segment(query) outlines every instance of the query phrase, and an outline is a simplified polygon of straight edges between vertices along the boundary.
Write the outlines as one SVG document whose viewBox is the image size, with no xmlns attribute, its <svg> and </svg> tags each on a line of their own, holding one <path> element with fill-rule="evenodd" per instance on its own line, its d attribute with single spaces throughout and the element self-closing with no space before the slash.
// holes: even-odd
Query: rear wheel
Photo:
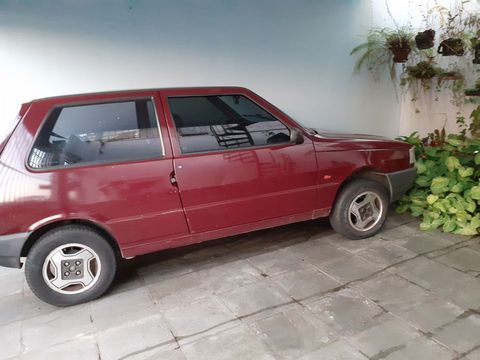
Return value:
<svg viewBox="0 0 480 360">
<path fill-rule="evenodd" d="M 337 198 L 330 216 L 330 222 L 335 231 L 350 239 L 363 239 L 374 235 L 381 229 L 385 221 L 388 209 L 389 201 L 388 195 L 385 187 L 381 184 L 372 180 L 366 179 L 358 179 L 350 183 L 343 188 Z"/>
<path fill-rule="evenodd" d="M 69 306 L 92 300 L 102 295 L 110 286 L 115 276 L 116 268 L 116 258 L 113 250 L 109 243 L 97 232 L 87 227 L 75 225 L 68 225 L 49 232 L 39 238 L 28 254 L 25 269 L 26 279 L 33 293 L 42 300 L 55 306 Z"/>
</svg>

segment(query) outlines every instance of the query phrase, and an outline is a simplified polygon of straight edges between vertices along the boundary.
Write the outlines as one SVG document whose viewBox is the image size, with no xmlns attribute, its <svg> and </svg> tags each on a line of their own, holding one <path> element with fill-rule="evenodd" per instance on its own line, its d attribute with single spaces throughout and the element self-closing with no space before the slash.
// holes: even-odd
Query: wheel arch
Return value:
<svg viewBox="0 0 480 360">
<path fill-rule="evenodd" d="M 369 179 L 377 182 L 383 185 L 387 192 L 390 200 L 392 194 L 391 191 L 391 187 L 387 177 L 384 172 L 378 169 L 371 167 L 363 167 L 358 169 L 357 169 L 344 179 L 338 188 L 333 201 L 332 208 L 334 207 L 338 197 L 342 190 L 352 182 L 358 179 Z"/>
<path fill-rule="evenodd" d="M 26 257 L 32 247 L 38 240 L 42 236 L 48 232 L 66 225 L 81 225 L 91 229 L 101 234 L 110 245 L 114 251 L 117 256 L 122 256 L 121 250 L 117 241 L 113 235 L 104 227 L 95 222 L 90 220 L 80 219 L 65 219 L 48 223 L 36 229 L 30 234 L 22 248 L 21 257 Z"/>
</svg>

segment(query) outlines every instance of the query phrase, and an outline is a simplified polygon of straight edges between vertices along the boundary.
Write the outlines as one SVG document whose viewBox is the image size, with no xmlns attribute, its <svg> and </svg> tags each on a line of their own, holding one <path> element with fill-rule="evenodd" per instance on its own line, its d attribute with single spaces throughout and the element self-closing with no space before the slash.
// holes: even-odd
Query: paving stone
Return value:
<svg viewBox="0 0 480 360">
<path fill-rule="evenodd" d="M 312 296 L 320 294 L 335 288 L 341 286 L 341 283 L 333 279 L 320 271 L 312 265 L 303 265 L 302 267 L 294 271 L 285 273 L 272 277 L 271 280 L 282 288 L 293 298 L 297 300 L 300 300 L 308 298 Z"/>
<path fill-rule="evenodd" d="M 219 295 L 236 316 L 241 317 L 254 314 L 268 309 L 292 302 L 292 299 L 285 293 L 268 281 L 266 280 L 251 284 Z"/>
<path fill-rule="evenodd" d="M 329 327 L 307 310 L 300 306 L 296 306 L 283 312 L 275 314 L 269 317 L 257 321 L 251 325 L 261 336 L 267 345 L 269 349 L 273 352 L 276 359 L 295 359 L 305 354 L 334 341 L 336 336 Z"/>
<path fill-rule="evenodd" d="M 453 245 L 453 242 L 434 235 L 434 234 L 427 232 L 416 232 L 403 238 L 391 240 L 396 244 L 401 246 L 418 254 L 422 254 L 428 252 L 437 250 Z"/>
<path fill-rule="evenodd" d="M 407 281 L 397 276 L 387 273 L 383 273 L 367 281 L 358 284 L 354 284 L 352 287 L 387 310 L 395 314 L 402 313 L 427 301 L 435 299 L 433 295 L 420 287 Z"/>
<path fill-rule="evenodd" d="M 164 281 L 166 279 L 172 278 L 192 272 L 194 269 L 192 265 L 189 265 L 181 261 L 181 259 L 176 258 L 172 259 L 162 259 L 155 263 L 143 266 L 141 265 L 137 268 L 137 272 L 140 278 L 144 280 L 146 284 L 151 284 Z"/>
<path fill-rule="evenodd" d="M 416 228 L 418 228 L 419 223 L 418 219 L 412 216 L 408 213 L 399 214 L 395 212 L 395 210 L 394 206 L 391 206 L 388 213 L 383 229 L 388 230 L 395 228 L 401 227 L 401 226 L 413 223 Z"/>
<path fill-rule="evenodd" d="M 6 325 L 0 326 L 0 359 L 7 359 L 19 355 L 21 348 L 21 321 Z"/>
<path fill-rule="evenodd" d="M 24 347 L 24 351 L 27 352 L 51 346 L 69 340 L 89 334 L 93 333 L 95 329 L 92 323 L 87 307 L 68 307 L 43 315 L 38 316 L 24 321 L 22 331 L 22 340 Z"/>
<path fill-rule="evenodd" d="M 29 352 L 22 355 L 22 359 L 29 360 L 46 360 L 59 359 L 80 360 L 99 359 L 97 344 L 94 335 L 88 335 L 79 338 L 49 347 L 42 349 Z"/>
<path fill-rule="evenodd" d="M 461 248 L 434 259 L 437 261 L 444 264 L 459 270 L 467 272 L 471 271 L 474 272 L 480 272 L 480 252 L 467 248 Z"/>
<path fill-rule="evenodd" d="M 414 225 L 410 224 L 405 225 L 403 224 L 388 228 L 385 223 L 384 229 L 377 234 L 377 236 L 383 239 L 390 241 L 395 239 L 399 239 L 407 237 L 411 235 L 419 232 L 418 223 L 417 225 L 416 221 Z"/>
<path fill-rule="evenodd" d="M 25 279 L 24 272 L 17 269 L 16 273 L 9 273 L 6 275 L 0 276 L 0 297 L 8 296 L 23 293 Z"/>
<path fill-rule="evenodd" d="M 277 275 L 281 273 L 290 271 L 295 270 L 302 266 L 303 262 L 300 258 L 296 256 L 284 249 L 276 249 L 278 250 L 270 251 L 266 252 L 249 257 L 246 260 L 253 266 L 261 271 L 261 273 L 271 276 Z"/>
<path fill-rule="evenodd" d="M 480 360 L 480 348 L 478 348 L 468 353 L 465 357 L 465 359 L 470 360 Z"/>
<path fill-rule="evenodd" d="M 143 287 L 123 292 L 109 296 L 103 297 L 90 303 L 90 310 L 94 325 L 99 330 L 104 330 L 134 320 L 146 317 L 156 312 L 156 307 L 147 288 Z"/>
<path fill-rule="evenodd" d="M 473 250 L 478 251 L 480 252 L 480 238 L 476 237 L 478 238 L 471 239 L 471 240 L 467 242 L 467 246 L 468 248 Z"/>
<path fill-rule="evenodd" d="M 169 346 L 163 346 L 159 348 L 149 349 L 128 357 L 128 360 L 187 360 L 181 348 L 178 348 L 176 344 L 174 346 L 173 344 Z"/>
<path fill-rule="evenodd" d="M 370 247 L 359 252 L 357 254 L 368 261 L 383 268 L 417 256 L 417 254 L 407 249 L 389 242 L 384 242 L 378 245 Z"/>
<path fill-rule="evenodd" d="M 419 336 L 419 333 L 412 327 L 402 320 L 394 318 L 366 330 L 348 339 L 349 342 L 363 353 L 369 357 L 381 358 L 380 354 L 387 354 L 397 349 L 404 347 L 406 342 Z"/>
<path fill-rule="evenodd" d="M 217 332 L 223 329 L 237 325 L 235 321 L 236 319 L 234 315 L 216 295 L 212 295 L 200 299 L 189 304 L 167 310 L 163 313 L 164 317 L 173 333 L 179 340 L 186 337 L 190 338 L 194 335 L 199 335 L 203 336 L 210 331 Z"/>
<path fill-rule="evenodd" d="M 464 353 L 475 348 L 480 345 L 480 316 L 476 315 L 473 315 L 463 318 L 444 327 L 434 334 L 434 338 L 451 348 L 460 353 Z"/>
<path fill-rule="evenodd" d="M 383 359 L 388 360 L 394 360 L 417 359 L 453 360 L 453 359 L 457 358 L 457 354 L 433 341 L 432 340 L 422 336 L 408 342 L 403 346 L 399 349 L 391 353 Z"/>
<path fill-rule="evenodd" d="M 7 324 L 16 321 L 30 318 L 57 310 L 58 308 L 47 304 L 36 298 L 33 294 L 30 296 L 26 296 L 19 294 L 17 294 L 0 298 L 0 325 Z"/>
<path fill-rule="evenodd" d="M 380 269 L 380 267 L 369 262 L 358 256 L 352 255 L 348 255 L 317 265 L 320 269 L 340 282 L 345 283 L 368 277 Z"/>
<path fill-rule="evenodd" d="M 238 260 L 209 267 L 198 272 L 203 279 L 203 283 L 214 292 L 219 293 L 223 292 L 249 284 L 256 282 L 262 278 L 258 270 L 253 267 L 245 260 Z"/>
<path fill-rule="evenodd" d="M 480 291 L 477 290 L 480 288 L 480 278 L 475 278 L 471 276 L 434 261 L 422 257 L 413 260 L 401 265 L 393 270 L 409 280 L 451 301 L 460 306 L 475 309 L 480 308 Z"/>
<path fill-rule="evenodd" d="M 210 289 L 204 284 L 203 279 L 197 272 L 187 274 L 172 278 L 165 279 L 164 281 L 148 285 L 149 290 L 157 304 L 158 310 L 164 310 L 182 305 L 182 304 L 187 305 L 195 300 L 212 294 L 212 290 Z"/>
<path fill-rule="evenodd" d="M 188 360 L 236 359 L 274 360 L 273 356 L 261 339 L 253 333 L 253 330 L 249 329 L 245 324 L 239 326 L 219 334 L 212 335 L 182 347 L 183 352 Z"/>
<path fill-rule="evenodd" d="M 373 246 L 379 245 L 385 242 L 385 240 L 377 236 L 375 236 L 363 239 L 355 240 L 348 239 L 337 233 L 333 234 L 325 239 L 332 245 L 339 248 L 347 251 L 350 253 L 357 253 L 357 252 Z"/>
<path fill-rule="evenodd" d="M 175 343 L 173 336 L 160 315 L 153 315 L 137 321 L 131 321 L 110 329 L 97 333 L 97 339 L 101 357 L 103 360 L 118 359 L 136 355 L 146 350 L 150 350 L 153 348 L 161 349 Z"/>
<path fill-rule="evenodd" d="M 333 245 L 327 241 L 329 239 L 318 239 L 314 240 L 311 240 L 286 248 L 286 250 L 306 260 L 312 264 L 317 266 L 326 262 L 327 261 L 341 257 L 349 254 L 349 252 L 345 250 L 339 249 L 337 245 Z"/>
<path fill-rule="evenodd" d="M 130 269 L 126 270 L 121 269 L 117 274 L 114 282 L 108 292 L 108 294 L 116 294 L 127 291 L 133 290 L 144 286 L 145 281 L 139 277 L 137 273 L 135 267 Z"/>
<path fill-rule="evenodd" d="M 364 297 L 357 292 L 350 289 L 342 289 L 342 290 L 325 296 L 319 300 L 306 304 L 307 308 L 320 317 L 326 323 L 338 333 L 343 336 L 349 336 L 353 335 L 385 320 L 386 314 L 383 309 L 378 306 L 373 302 Z"/>
<path fill-rule="evenodd" d="M 300 360 L 359 360 L 366 360 L 368 359 L 358 351 L 344 340 L 340 340 L 334 343 L 333 343 L 300 358 Z"/>
<path fill-rule="evenodd" d="M 439 327 L 453 321 L 465 311 L 462 308 L 441 299 L 436 299 L 417 305 L 417 306 L 399 316 L 408 321 L 418 328 L 425 332 L 430 332 Z"/>
</svg>

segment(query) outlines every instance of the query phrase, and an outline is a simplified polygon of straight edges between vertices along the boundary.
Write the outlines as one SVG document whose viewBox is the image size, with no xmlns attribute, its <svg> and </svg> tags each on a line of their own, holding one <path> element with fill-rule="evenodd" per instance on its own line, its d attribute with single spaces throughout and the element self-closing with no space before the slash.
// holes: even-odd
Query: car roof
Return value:
<svg viewBox="0 0 480 360">
<path fill-rule="evenodd" d="M 127 95 L 142 92 L 149 92 L 153 91 L 164 92 L 172 92 L 179 93 L 184 92 L 188 93 L 198 91 L 202 93 L 214 93 L 249 92 L 250 90 L 244 87 L 234 86 L 204 86 L 200 87 L 176 87 L 154 88 L 133 89 L 121 90 L 115 90 L 95 92 L 81 93 L 63 95 L 59 95 L 35 99 L 30 102 L 38 102 L 59 99 L 65 99 L 83 97 L 114 95 L 119 95 L 123 94 Z"/>
</svg>

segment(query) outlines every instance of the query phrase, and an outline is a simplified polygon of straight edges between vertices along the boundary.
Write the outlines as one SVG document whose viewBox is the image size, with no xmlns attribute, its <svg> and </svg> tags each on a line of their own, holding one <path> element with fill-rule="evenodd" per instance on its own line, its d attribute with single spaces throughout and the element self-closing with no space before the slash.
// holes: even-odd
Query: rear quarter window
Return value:
<svg viewBox="0 0 480 360">
<path fill-rule="evenodd" d="M 54 167 L 66 167 L 74 165 L 103 162 L 114 162 L 145 159 L 159 157 L 163 155 L 158 125 L 153 102 L 149 99 L 57 107 L 50 113 L 43 125 L 36 139 L 28 159 L 28 165 L 34 169 L 40 169 Z"/>
</svg>

